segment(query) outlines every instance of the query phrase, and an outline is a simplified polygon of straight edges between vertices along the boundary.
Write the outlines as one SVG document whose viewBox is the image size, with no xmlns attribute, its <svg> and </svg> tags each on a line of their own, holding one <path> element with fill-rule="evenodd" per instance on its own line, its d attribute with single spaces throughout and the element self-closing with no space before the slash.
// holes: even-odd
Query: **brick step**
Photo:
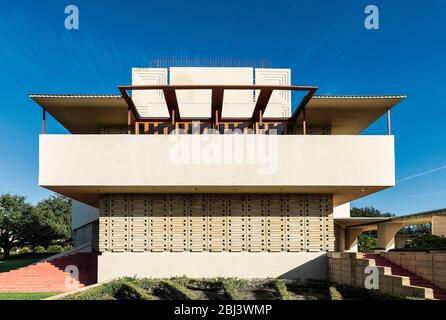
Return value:
<svg viewBox="0 0 446 320">
<path fill-rule="evenodd" d="M 22 283 L 37 282 L 41 282 L 43 283 L 60 281 L 61 282 L 65 282 L 67 278 L 65 277 L 47 277 L 43 278 L 35 277 L 24 277 L 22 278 L 15 278 L 2 280 L 0 283 L 0 287 L 5 284 L 10 283 Z M 91 281 L 95 281 L 97 277 L 91 276 L 82 278 L 76 281 L 82 282 Z M 74 278 L 71 279 L 74 281 Z"/>
<path fill-rule="evenodd" d="M 8 272 L 4 272 L 0 273 L 0 277 L 1 276 L 7 273 L 11 274 L 15 274 L 15 273 L 19 274 L 25 272 L 35 271 L 42 272 L 65 272 L 65 268 L 59 269 L 61 268 L 42 268 L 32 267 L 28 269 L 14 270 Z M 86 268 L 82 267 L 78 267 L 78 270 L 85 270 L 85 271 L 89 270 L 93 271 L 97 269 L 96 268 L 90 267 Z"/>
<path fill-rule="evenodd" d="M 28 283 L 19 283 L 13 284 L 15 283 L 3 284 L 1 285 L 2 291 L 3 289 L 12 288 L 20 288 L 24 286 L 27 288 L 38 288 L 42 287 L 42 288 L 61 287 L 65 287 L 65 282 L 54 282 L 54 284 L 50 286 L 44 285 L 32 285 Z M 77 283 L 78 286 L 88 284 L 86 283 Z M 75 285 L 74 282 L 73 285 Z"/>
<path fill-rule="evenodd" d="M 67 265 L 76 265 L 79 269 L 79 277 L 78 282 L 72 279 L 78 288 L 97 283 L 97 255 L 89 253 L 79 253 L 68 256 L 59 258 L 49 261 L 38 263 L 0 274 L 0 292 L 65 292 L 69 290 L 64 286 L 69 273 L 64 272 Z"/>
<path fill-rule="evenodd" d="M 36 287 L 30 288 L 16 287 L 2 288 L 2 292 L 13 292 L 17 293 L 24 292 L 68 292 L 67 288 L 63 286 L 58 286 L 60 287 Z M 74 289 L 78 289 L 86 286 L 81 285 Z"/>
<path fill-rule="evenodd" d="M 36 285 L 38 284 L 33 285 L 27 284 L 26 288 L 30 289 L 43 288 L 50 288 L 61 287 L 65 287 L 65 286 L 64 282 L 63 284 L 44 285 Z M 2 286 L 3 289 L 14 288 L 20 288 L 24 285 L 22 284 L 18 284 L 16 285 L 11 284 L 7 285 Z M 84 286 L 85 284 L 81 283 L 83 284 L 76 284 L 79 286 Z"/>
<path fill-rule="evenodd" d="M 4 277 L 0 278 L 0 281 L 5 281 L 9 279 L 18 279 L 27 277 L 30 278 L 42 278 L 42 279 L 54 277 L 67 278 L 65 277 L 69 276 L 73 277 L 70 274 L 66 273 L 59 274 L 55 273 L 38 273 L 40 274 L 34 273 L 29 273 L 31 274 L 13 275 L 12 275 L 8 277 Z M 83 272 L 85 273 L 80 272 L 78 278 L 86 278 L 91 276 L 95 273 L 91 272 Z"/>
<path fill-rule="evenodd" d="M 0 292 L 5 293 L 43 293 L 41 292 L 48 293 L 62 293 L 67 292 L 67 289 L 63 288 L 56 288 L 52 289 L 42 288 L 34 289 L 30 290 L 21 288 L 13 288 L 11 289 L 5 289 Z"/>
<path fill-rule="evenodd" d="M 32 272 L 19 274 L 12 274 L 7 276 L 1 277 L 0 276 L 0 280 L 3 279 L 7 279 L 17 277 L 23 277 L 28 276 L 33 277 L 31 276 L 38 277 L 45 277 L 54 275 L 58 275 L 62 277 L 67 277 L 65 276 L 70 275 L 69 273 L 61 272 L 36 272 Z M 96 272 L 90 271 L 86 271 L 80 270 L 79 273 L 79 277 L 84 277 L 94 273 Z"/>
<path fill-rule="evenodd" d="M 374 260 L 376 266 L 387 267 L 391 269 L 391 274 L 398 276 L 404 276 L 409 278 L 410 285 L 420 287 L 433 289 L 434 299 L 446 300 L 446 291 L 433 284 L 428 281 L 423 279 L 415 274 L 388 260 L 384 258 L 378 254 L 364 254 L 364 258 L 367 259 Z"/>
<path fill-rule="evenodd" d="M 20 275 L 23 274 L 37 273 L 41 274 L 48 273 L 57 273 L 59 272 L 64 274 L 66 273 L 64 269 L 41 269 L 31 268 L 28 270 L 23 270 L 15 272 L 12 271 L 7 274 L 15 275 L 14 274 Z M 78 268 L 79 272 L 92 272 L 96 271 L 96 268 Z M 7 273 L 0 273 L 0 278 L 6 275 Z"/>
</svg>

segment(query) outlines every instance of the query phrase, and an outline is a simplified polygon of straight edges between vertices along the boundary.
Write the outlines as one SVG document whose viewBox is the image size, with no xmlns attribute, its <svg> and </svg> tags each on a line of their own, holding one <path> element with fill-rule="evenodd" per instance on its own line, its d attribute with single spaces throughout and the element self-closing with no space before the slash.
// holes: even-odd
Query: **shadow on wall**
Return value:
<svg viewBox="0 0 446 320">
<path fill-rule="evenodd" d="M 314 279 L 327 280 L 328 260 L 326 255 L 322 255 L 315 258 L 279 276 L 278 278 L 288 279 L 295 280 L 299 279 L 301 280 Z M 326 267 L 320 267 L 324 265 Z"/>
</svg>

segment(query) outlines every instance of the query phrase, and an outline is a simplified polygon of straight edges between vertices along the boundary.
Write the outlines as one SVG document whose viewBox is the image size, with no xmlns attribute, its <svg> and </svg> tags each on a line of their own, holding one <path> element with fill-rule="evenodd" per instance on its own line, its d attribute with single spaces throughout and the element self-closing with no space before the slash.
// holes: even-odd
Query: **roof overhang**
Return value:
<svg viewBox="0 0 446 320">
<path fill-rule="evenodd" d="M 331 125 L 332 134 L 339 134 L 352 135 L 359 134 L 372 123 L 406 97 L 400 95 L 382 96 L 329 96 L 313 95 L 318 87 L 298 86 L 267 86 L 245 85 L 220 85 L 216 86 L 208 85 L 203 86 L 193 85 L 158 85 L 156 86 L 127 86 L 119 87 L 123 95 L 63 95 L 31 94 L 30 97 L 50 114 L 70 132 L 79 134 L 97 132 L 104 125 L 114 126 L 127 125 L 128 113 L 129 108 L 133 110 L 134 119 L 141 118 L 132 101 L 131 97 L 127 94 L 127 90 L 163 90 L 167 98 L 169 113 L 177 120 L 181 119 L 178 109 L 178 104 L 176 100 L 175 90 L 199 90 L 208 89 L 212 90 L 212 102 L 210 106 L 212 110 L 210 120 L 214 121 L 217 117 L 221 117 L 222 100 L 224 95 L 224 90 L 259 90 L 260 92 L 252 118 L 248 119 L 216 119 L 222 121 L 258 121 L 260 113 L 264 112 L 273 90 L 292 90 L 307 91 L 305 95 L 291 118 L 275 119 L 265 119 L 263 120 L 292 121 L 301 116 L 303 110 L 305 110 L 307 125 L 327 124 Z"/>
<path fill-rule="evenodd" d="M 350 217 L 346 218 L 336 218 L 334 219 L 335 223 L 343 227 L 343 228 L 350 229 L 359 228 L 363 231 L 367 231 L 376 230 L 379 223 L 381 223 L 390 221 L 390 218 L 386 217 Z"/>
<path fill-rule="evenodd" d="M 436 210 L 400 216 L 390 217 L 359 217 L 337 218 L 334 219 L 336 223 L 344 228 L 349 229 L 361 229 L 362 232 L 366 231 L 377 230 L 379 224 L 385 223 L 388 224 L 398 224 L 402 227 L 406 226 L 410 226 L 422 224 L 427 224 L 432 223 L 433 216 L 446 216 L 446 208 Z"/>
<path fill-rule="evenodd" d="M 360 187 L 344 187 L 316 186 L 312 187 L 308 186 L 298 186 L 294 187 L 288 186 L 277 187 L 265 186 L 197 186 L 177 186 L 173 185 L 165 186 L 92 186 L 68 186 L 40 185 L 47 189 L 95 207 L 99 207 L 99 198 L 100 194 L 115 193 L 137 194 L 152 193 L 299 193 L 303 194 L 308 193 L 318 193 L 333 194 L 333 205 L 338 206 L 384 189 L 386 187 L 370 187 L 364 193 L 364 189 Z"/>
<path fill-rule="evenodd" d="M 374 96 L 342 96 L 316 95 L 310 100 L 305 108 L 306 112 L 306 120 L 309 125 L 316 124 L 331 124 L 331 128 L 332 134 L 354 135 L 359 134 L 371 124 L 406 97 L 402 95 Z"/>
<path fill-rule="evenodd" d="M 127 105 L 124 99 L 119 95 L 35 95 L 31 94 L 30 97 L 32 99 L 43 108 L 71 133 L 78 134 L 82 134 L 95 132 L 99 132 L 100 128 L 105 125 L 114 126 L 127 125 Z"/>
</svg>

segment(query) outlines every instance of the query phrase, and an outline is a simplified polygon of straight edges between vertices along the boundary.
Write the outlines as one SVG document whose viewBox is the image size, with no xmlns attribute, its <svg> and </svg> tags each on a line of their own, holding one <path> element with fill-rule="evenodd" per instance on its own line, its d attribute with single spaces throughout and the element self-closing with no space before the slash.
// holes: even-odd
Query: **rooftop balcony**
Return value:
<svg viewBox="0 0 446 320">
<path fill-rule="evenodd" d="M 390 128 L 390 109 L 402 100 L 405 96 L 337 96 L 315 95 L 318 86 L 290 86 L 291 74 L 289 69 L 237 68 L 136 68 L 132 70 L 132 85 L 118 87 L 120 95 L 30 95 L 43 109 L 42 133 L 46 133 L 46 113 L 50 114 L 69 131 L 72 135 L 40 135 L 40 165 L 39 182 L 41 186 L 97 207 L 100 193 L 206 192 L 283 193 L 333 193 L 336 206 L 394 185 L 394 143 Z M 386 113 L 388 122 L 388 136 L 359 136 L 362 131 Z"/>
</svg>

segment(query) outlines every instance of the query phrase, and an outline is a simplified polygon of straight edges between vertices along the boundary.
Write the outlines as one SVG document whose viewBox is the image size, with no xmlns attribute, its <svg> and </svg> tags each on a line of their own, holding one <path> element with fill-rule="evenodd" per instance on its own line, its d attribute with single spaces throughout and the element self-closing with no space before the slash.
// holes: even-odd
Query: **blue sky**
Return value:
<svg viewBox="0 0 446 320">
<path fill-rule="evenodd" d="M 446 24 L 444 17 L 446 2 L 442 0 L 408 1 L 343 0 L 291 1 L 149 1 L 128 0 L 124 1 L 61 0 L 31 1 L 16 0 L 2 6 L 0 13 L 0 181 L 0 192 L 11 192 L 26 195 L 32 203 L 48 196 L 49 192 L 37 186 L 38 170 L 38 135 L 40 131 L 41 109 L 27 97 L 27 93 L 117 93 L 116 86 L 131 83 L 131 67 L 146 67 L 150 58 L 169 57 L 181 58 L 218 57 L 271 59 L 273 67 L 291 67 L 293 84 L 320 86 L 319 93 L 334 94 L 407 94 L 408 98 L 392 111 L 392 126 L 396 141 L 396 166 L 397 186 L 355 202 L 355 206 L 373 205 L 381 210 L 401 214 L 446 207 L 446 105 Z M 64 7 L 70 4 L 76 4 L 80 11 L 80 30 L 69 31 L 64 28 Z M 380 11 L 380 30 L 364 29 L 364 8 L 369 4 L 377 5 Z M 384 117 L 367 130 L 366 134 L 382 134 L 387 131 Z M 49 119 L 48 128 L 49 133 L 65 133 L 64 129 L 53 119 Z"/>
</svg>

